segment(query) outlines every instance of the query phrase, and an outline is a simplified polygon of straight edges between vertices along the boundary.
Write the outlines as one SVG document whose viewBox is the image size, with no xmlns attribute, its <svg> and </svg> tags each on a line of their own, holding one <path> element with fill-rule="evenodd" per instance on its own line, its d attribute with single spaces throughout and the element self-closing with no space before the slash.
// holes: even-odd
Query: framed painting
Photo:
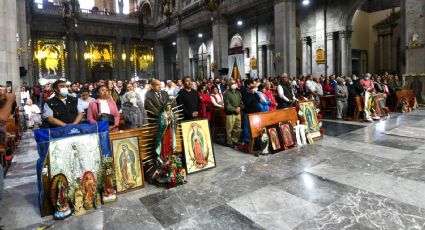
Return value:
<svg viewBox="0 0 425 230">
<path fill-rule="evenodd" d="M 277 125 L 271 125 L 273 126 L 268 126 L 266 127 L 268 136 L 269 138 L 269 146 L 270 150 L 272 153 L 276 153 L 282 151 L 284 148 L 279 136 L 279 126 Z"/>
<path fill-rule="evenodd" d="M 320 125 L 317 116 L 316 108 L 314 104 L 314 102 L 310 101 L 306 102 L 299 103 L 300 107 L 299 114 L 303 119 L 306 126 L 306 134 L 307 138 L 315 139 L 316 138 L 321 138 L 320 127 Z"/>
<path fill-rule="evenodd" d="M 211 137 L 210 133 L 208 120 L 197 120 L 185 122 L 181 123 L 183 142 L 186 170 L 188 174 L 199 172 L 207 169 L 214 168 L 216 165 L 215 157 L 212 145 Z"/>
<path fill-rule="evenodd" d="M 119 139 L 115 139 L 111 140 L 112 146 L 112 151 L 113 159 L 115 170 L 115 177 L 117 192 L 118 194 L 123 193 L 142 188 L 144 184 L 143 166 L 140 158 L 138 137 L 136 136 Z"/>
<path fill-rule="evenodd" d="M 283 143 L 284 149 L 289 149 L 294 147 L 297 145 L 294 130 L 293 132 L 293 128 L 290 122 L 288 121 L 286 122 L 280 122 L 279 125 L 279 130 L 282 143 Z"/>
<path fill-rule="evenodd" d="M 83 177 L 84 172 L 89 171 L 93 172 L 96 176 L 101 166 L 101 153 L 98 134 L 88 134 L 84 135 L 57 139 L 50 142 L 49 155 L 50 166 L 49 169 L 51 178 L 61 173 L 65 175 L 68 180 L 71 195 L 73 192 L 74 185 L 80 183 Z"/>
</svg>

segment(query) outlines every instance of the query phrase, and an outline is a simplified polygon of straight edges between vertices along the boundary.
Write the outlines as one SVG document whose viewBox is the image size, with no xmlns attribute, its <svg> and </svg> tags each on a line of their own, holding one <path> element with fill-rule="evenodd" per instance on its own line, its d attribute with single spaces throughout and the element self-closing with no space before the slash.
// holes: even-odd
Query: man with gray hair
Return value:
<svg viewBox="0 0 425 230">
<path fill-rule="evenodd" d="M 335 95 L 337 107 L 337 119 L 341 120 L 342 119 L 346 117 L 347 110 L 348 104 L 348 97 L 349 95 L 347 87 L 345 84 L 344 80 L 342 78 L 338 77 L 336 81 L 337 81 L 337 84 L 335 88 Z"/>
</svg>

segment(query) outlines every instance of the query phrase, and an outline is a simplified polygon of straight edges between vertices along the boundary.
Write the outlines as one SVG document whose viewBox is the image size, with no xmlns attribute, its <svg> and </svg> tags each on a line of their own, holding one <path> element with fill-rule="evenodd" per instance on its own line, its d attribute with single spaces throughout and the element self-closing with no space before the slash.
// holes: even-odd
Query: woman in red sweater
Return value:
<svg viewBox="0 0 425 230">
<path fill-rule="evenodd" d="M 276 110 L 277 104 L 275 97 L 274 97 L 271 85 L 271 82 L 267 82 L 266 84 L 266 88 L 265 95 L 268 100 L 270 100 L 270 104 L 268 105 L 269 107 L 269 111 L 273 111 Z"/>
<path fill-rule="evenodd" d="M 201 102 L 201 110 L 199 111 L 198 118 L 202 119 L 206 119 L 210 120 L 211 119 L 212 101 L 210 96 L 207 90 L 207 85 L 204 83 L 203 83 L 199 86 L 198 90 L 198 94 Z"/>
</svg>

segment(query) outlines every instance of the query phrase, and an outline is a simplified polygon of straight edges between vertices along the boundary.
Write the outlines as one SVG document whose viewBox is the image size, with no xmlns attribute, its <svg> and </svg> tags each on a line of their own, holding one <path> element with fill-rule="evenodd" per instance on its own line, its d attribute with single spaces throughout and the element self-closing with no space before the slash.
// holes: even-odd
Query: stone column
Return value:
<svg viewBox="0 0 425 230">
<path fill-rule="evenodd" d="M 301 37 L 302 49 L 302 75 L 306 76 L 307 75 L 310 73 L 309 64 L 310 59 L 311 61 L 311 56 L 307 55 L 309 54 L 308 48 L 309 50 L 308 39 L 307 37 L 303 37 L 302 39 Z"/>
<path fill-rule="evenodd" d="M 28 48 L 28 40 L 29 36 L 28 35 L 30 30 L 27 30 L 26 13 L 25 7 L 26 5 L 26 1 L 24 0 L 18 0 L 16 1 L 17 7 L 17 26 L 19 39 L 18 44 L 18 48 L 22 49 L 19 60 L 19 65 L 20 67 L 24 67 L 27 71 L 27 75 L 23 78 L 29 85 L 33 85 L 34 82 L 29 70 L 29 59 L 30 55 L 29 54 L 30 50 Z"/>
<path fill-rule="evenodd" d="M 178 33 L 177 34 L 177 50 L 178 64 L 180 69 L 179 74 L 179 78 L 190 75 L 189 60 L 189 40 L 188 36 L 186 32 L 180 29 Z"/>
<path fill-rule="evenodd" d="M 341 75 L 346 76 L 351 76 L 352 69 L 351 46 L 351 36 L 352 32 L 350 31 L 341 31 L 339 32 L 340 40 L 341 62 Z"/>
<path fill-rule="evenodd" d="M 267 45 L 267 72 L 268 76 L 266 77 L 270 77 L 275 76 L 273 65 L 273 57 L 274 55 L 273 50 L 271 45 Z"/>
<path fill-rule="evenodd" d="M 334 73 L 335 73 L 335 69 L 334 50 L 334 37 L 332 32 L 326 34 L 327 50 L 326 54 L 327 56 L 327 74 L 328 76 Z"/>
<path fill-rule="evenodd" d="M 66 39 L 67 62 L 68 64 L 66 73 L 67 72 L 68 73 L 66 77 L 66 79 L 72 82 L 77 80 L 76 77 L 76 68 L 77 70 L 76 61 L 76 56 L 75 39 L 75 35 L 72 33 L 74 32 L 69 32 L 69 33 Z"/>
<path fill-rule="evenodd" d="M 213 39 L 213 51 L 214 59 L 216 66 L 214 74 L 216 76 L 220 76 L 218 71 L 223 68 L 228 68 L 228 52 L 229 48 L 228 33 L 228 26 L 226 18 L 218 13 L 215 13 L 214 19 L 212 27 Z M 229 69 L 229 74 L 231 71 Z"/>
<path fill-rule="evenodd" d="M 126 53 L 125 58 L 125 60 L 123 60 L 123 38 L 120 36 L 119 35 L 116 39 L 116 63 L 115 67 L 117 76 L 116 75 L 116 79 L 123 80 L 125 79 L 124 63 L 127 59 L 131 59 L 130 58 Z"/>
<path fill-rule="evenodd" d="M 258 65 L 257 67 L 259 72 L 258 73 L 258 78 L 266 78 L 264 68 L 265 63 L 264 62 L 263 48 L 264 47 L 260 46 L 258 48 Z"/>
<path fill-rule="evenodd" d="M 88 78 L 87 74 L 86 63 L 84 58 L 85 46 L 85 42 L 84 37 L 79 37 L 78 42 L 78 54 L 79 72 L 79 76 L 78 80 L 84 83 L 88 82 Z"/>
<path fill-rule="evenodd" d="M 275 39 L 275 52 L 280 53 L 283 60 L 276 63 L 276 68 L 277 74 L 281 74 L 286 73 L 291 77 L 296 75 L 296 60 L 295 56 L 296 52 L 296 0 L 286 0 L 279 2 L 275 3 L 274 7 Z"/>
<path fill-rule="evenodd" d="M 0 30 L 2 33 L 0 41 L 0 84 L 5 85 L 6 81 L 12 81 L 13 89 L 14 92 L 19 92 L 20 85 L 19 68 L 18 64 L 17 47 L 16 32 L 17 34 L 17 10 L 16 1 L 1 1 L 0 6 Z M 19 94 L 17 94 L 17 99 L 19 102 Z"/>
<path fill-rule="evenodd" d="M 131 38 L 125 38 L 125 43 L 126 57 L 125 66 L 126 72 L 125 79 L 129 80 L 133 77 L 132 74 L 131 57 L 131 48 L 130 41 L 131 43 Z"/>
<path fill-rule="evenodd" d="M 155 63 L 155 68 L 156 76 L 153 76 L 156 78 L 161 80 L 165 80 L 166 79 L 165 72 L 165 66 L 164 51 L 164 47 L 162 41 L 158 40 L 157 39 L 154 43 Z"/>
<path fill-rule="evenodd" d="M 317 74 L 319 71 L 318 66 L 316 62 L 316 50 L 318 47 L 317 41 L 317 37 L 318 36 L 314 35 L 310 37 L 311 39 L 311 45 L 309 50 L 310 54 L 309 54 L 311 58 L 310 57 L 310 62 L 311 74 Z"/>
</svg>

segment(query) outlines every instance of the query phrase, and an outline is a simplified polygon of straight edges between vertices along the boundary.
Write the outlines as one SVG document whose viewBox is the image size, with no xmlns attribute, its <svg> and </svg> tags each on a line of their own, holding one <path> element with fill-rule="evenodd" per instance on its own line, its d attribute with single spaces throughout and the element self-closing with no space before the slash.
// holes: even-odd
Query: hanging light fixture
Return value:
<svg viewBox="0 0 425 230">
<path fill-rule="evenodd" d="M 172 15 L 173 17 L 172 1 L 170 0 L 163 0 L 162 5 L 162 11 L 161 11 L 163 16 L 165 16 L 165 24 L 168 28 L 169 27 L 173 24 L 173 20 Z"/>
</svg>

